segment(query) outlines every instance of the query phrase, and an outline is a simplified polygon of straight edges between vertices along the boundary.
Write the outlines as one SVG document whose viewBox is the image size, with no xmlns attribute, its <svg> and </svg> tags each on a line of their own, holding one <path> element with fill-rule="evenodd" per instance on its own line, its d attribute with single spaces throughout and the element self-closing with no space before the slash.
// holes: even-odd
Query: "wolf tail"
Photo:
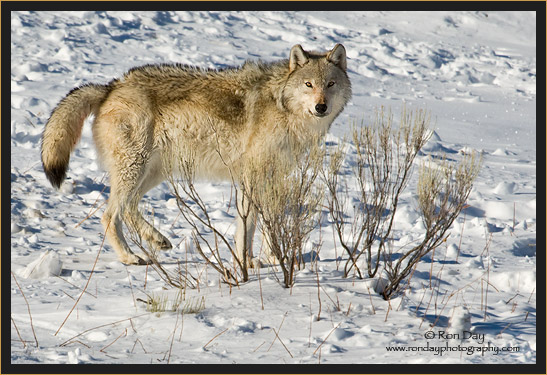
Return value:
<svg viewBox="0 0 547 375">
<path fill-rule="evenodd" d="M 53 111 L 46 125 L 42 135 L 41 156 L 44 171 L 48 179 L 54 187 L 59 188 L 65 178 L 69 163 L 70 155 L 80 138 L 82 131 L 84 120 L 92 113 L 96 115 L 101 105 L 110 91 L 110 85 L 86 84 L 71 91 L 61 101 Z"/>
</svg>

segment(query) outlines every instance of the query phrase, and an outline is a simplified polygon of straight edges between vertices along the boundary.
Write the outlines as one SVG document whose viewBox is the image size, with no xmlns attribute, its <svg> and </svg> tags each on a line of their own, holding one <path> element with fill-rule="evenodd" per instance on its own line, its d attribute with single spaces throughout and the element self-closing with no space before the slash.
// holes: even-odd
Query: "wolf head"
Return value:
<svg viewBox="0 0 547 375">
<path fill-rule="evenodd" d="M 322 53 L 304 51 L 300 44 L 293 46 L 291 50 L 288 65 L 289 72 L 284 91 L 284 105 L 294 113 L 306 117 L 318 118 L 331 117 L 332 121 L 342 110 L 351 97 L 351 85 L 347 75 L 346 51 L 343 45 L 337 43 L 332 50 Z"/>
</svg>

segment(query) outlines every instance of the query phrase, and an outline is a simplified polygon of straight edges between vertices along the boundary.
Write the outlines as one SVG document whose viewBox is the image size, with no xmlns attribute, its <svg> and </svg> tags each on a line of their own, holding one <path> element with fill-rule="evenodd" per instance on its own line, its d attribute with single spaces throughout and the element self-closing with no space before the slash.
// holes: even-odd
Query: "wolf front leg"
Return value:
<svg viewBox="0 0 547 375">
<path fill-rule="evenodd" d="M 268 264 L 269 265 L 273 265 L 278 264 L 278 259 L 272 248 L 272 240 L 270 236 L 267 232 L 263 232 L 262 235 L 262 242 L 261 257 L 264 263 Z"/>
<path fill-rule="evenodd" d="M 237 258 L 242 265 L 245 263 L 248 267 L 256 267 L 257 265 L 253 264 L 252 249 L 253 238 L 256 226 L 256 211 L 247 197 L 246 197 L 244 192 L 238 188 L 236 192 L 237 219 L 235 241 Z"/>
</svg>

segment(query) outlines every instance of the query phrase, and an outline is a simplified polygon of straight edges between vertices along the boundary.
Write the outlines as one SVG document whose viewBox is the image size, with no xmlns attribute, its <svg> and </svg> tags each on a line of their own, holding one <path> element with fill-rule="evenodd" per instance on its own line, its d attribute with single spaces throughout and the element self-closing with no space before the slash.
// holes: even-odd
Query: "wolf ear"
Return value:
<svg viewBox="0 0 547 375">
<path fill-rule="evenodd" d="M 347 70 L 346 51 L 343 45 L 338 43 L 334 47 L 326 56 L 327 60 L 338 66 L 343 70 L 345 71 Z"/>
<path fill-rule="evenodd" d="M 289 62 L 289 72 L 293 72 L 296 68 L 300 66 L 300 67 L 307 63 L 309 59 L 309 55 L 305 52 L 300 44 L 297 44 L 291 48 Z"/>
</svg>

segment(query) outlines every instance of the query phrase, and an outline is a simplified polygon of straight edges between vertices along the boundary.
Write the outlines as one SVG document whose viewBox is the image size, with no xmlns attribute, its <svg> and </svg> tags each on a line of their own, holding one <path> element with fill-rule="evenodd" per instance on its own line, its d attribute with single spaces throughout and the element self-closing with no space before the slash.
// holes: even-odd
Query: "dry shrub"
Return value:
<svg viewBox="0 0 547 375">
<path fill-rule="evenodd" d="M 196 160 L 194 148 L 188 147 L 180 153 L 174 169 L 179 171 L 182 177 L 179 181 L 169 174 L 168 181 L 176 199 L 177 204 L 182 216 L 192 228 L 192 238 L 195 248 L 204 260 L 214 269 L 221 274 L 224 282 L 235 286 L 241 281 L 245 282 L 249 280 L 249 276 L 247 258 L 239 259 L 234 245 L 227 234 L 218 229 L 210 216 L 206 205 L 196 188 L 195 182 L 196 178 Z M 235 205 L 242 215 L 249 215 L 249 210 L 243 210 L 239 201 L 242 197 L 236 191 L 234 195 Z M 233 263 L 228 263 L 222 258 L 221 253 L 224 248 L 232 255 Z M 235 179 L 231 183 L 235 186 Z M 231 164 L 226 166 L 231 168 Z"/>
<path fill-rule="evenodd" d="M 391 252 L 386 253 L 385 269 L 389 282 L 384 288 L 382 295 L 387 299 L 397 291 L 402 281 L 409 276 L 419 261 L 426 255 L 446 241 L 448 231 L 457 217 L 465 206 L 475 180 L 480 170 L 481 160 L 476 153 L 464 156 L 459 163 L 450 163 L 444 158 L 438 163 L 434 163 L 431 159 L 421 166 L 417 189 L 419 211 L 425 227 L 425 235 L 421 242 L 410 249 L 404 250 L 399 258 L 394 261 Z"/>
<path fill-rule="evenodd" d="M 401 195 L 407 186 L 413 170 L 415 159 L 431 135 L 429 129 L 430 115 L 424 111 L 410 112 L 403 110 L 399 127 L 393 129 L 393 116 L 382 109 L 376 114 L 373 126 L 354 128 L 352 138 L 355 149 L 355 161 L 353 168 L 359 194 L 356 201 L 349 203 L 347 180 L 342 177 L 341 172 L 346 152 L 340 147 L 331 154 L 322 174 L 328 190 L 327 201 L 329 211 L 338 240 L 349 256 L 344 269 L 345 278 L 350 276 L 352 269 L 359 278 L 363 278 L 363 274 L 357 262 L 364 253 L 368 277 L 375 277 L 382 263 L 389 279 L 381 292 L 386 299 L 392 295 L 417 263 L 444 240 L 446 232 L 463 207 L 472 187 L 473 181 L 478 173 L 480 162 L 475 155 L 466 158 L 456 166 L 444 160 L 437 169 L 422 167 L 418 187 L 419 207 L 426 229 L 424 240 L 418 245 L 409 250 L 403 249 L 396 261 L 391 246 L 395 216 Z M 352 206 L 350 213 L 347 206 Z"/>
<path fill-rule="evenodd" d="M 317 224 L 320 213 L 319 209 L 323 199 L 322 189 L 316 182 L 323 163 L 325 153 L 318 140 L 314 139 L 304 144 L 295 144 L 290 146 L 290 157 L 271 154 L 248 162 L 245 171 L 246 178 L 242 189 L 251 201 L 259 219 L 261 231 L 265 239 L 263 253 L 269 253 L 279 265 L 283 274 L 283 286 L 288 287 L 293 286 L 295 279 L 295 271 L 302 263 L 302 250 L 311 232 Z"/>
<path fill-rule="evenodd" d="M 243 218 L 243 232 L 246 232 L 247 217 L 256 218 L 260 223 L 260 228 L 264 238 L 265 252 L 279 265 L 283 274 L 283 285 L 289 287 L 293 285 L 295 278 L 295 270 L 303 263 L 302 250 L 320 216 L 318 210 L 323 198 L 322 189 L 316 185 L 316 181 L 324 159 L 324 150 L 318 138 L 311 137 L 304 143 L 296 142 L 289 144 L 284 154 L 263 151 L 259 158 L 245 159 L 236 163 L 221 157 L 231 176 L 234 205 L 239 216 Z M 193 148 L 187 147 L 176 162 L 176 168 L 182 175 L 180 181 L 170 176 L 168 181 L 176 199 L 181 214 L 191 227 L 194 246 L 203 259 L 214 269 L 222 275 L 223 281 L 233 285 L 249 280 L 249 268 L 258 264 L 246 256 L 238 257 L 234 244 L 229 237 L 215 226 L 205 204 L 195 186 L 196 158 Z M 222 249 L 229 251 L 233 260 L 232 264 L 224 261 L 221 256 Z M 167 273 L 155 259 L 151 257 L 154 264 L 163 276 Z M 244 243 L 243 248 L 250 250 L 251 244 Z M 247 241 L 246 235 L 242 240 Z"/>
<path fill-rule="evenodd" d="M 344 158 L 344 151 L 340 148 L 331 156 L 324 176 L 329 193 L 327 199 L 330 214 L 339 240 L 349 257 L 344 271 L 346 278 L 354 268 L 360 278 L 364 277 L 356 263 L 362 254 L 366 254 L 368 277 L 374 277 L 378 270 L 380 257 L 385 250 L 389 241 L 400 196 L 409 181 L 415 157 L 429 138 L 427 127 L 429 116 L 422 110 L 415 115 L 404 112 L 399 129 L 392 130 L 393 116 L 390 114 L 386 115 L 383 109 L 376 114 L 374 124 L 369 127 L 354 128 L 352 136 L 356 152 L 356 160 L 352 170 L 357 180 L 358 201 L 353 203 L 351 221 L 347 215 L 348 198 L 347 181 L 340 181 L 340 172 Z M 377 245 L 377 249 L 373 250 L 373 245 Z"/>
</svg>

